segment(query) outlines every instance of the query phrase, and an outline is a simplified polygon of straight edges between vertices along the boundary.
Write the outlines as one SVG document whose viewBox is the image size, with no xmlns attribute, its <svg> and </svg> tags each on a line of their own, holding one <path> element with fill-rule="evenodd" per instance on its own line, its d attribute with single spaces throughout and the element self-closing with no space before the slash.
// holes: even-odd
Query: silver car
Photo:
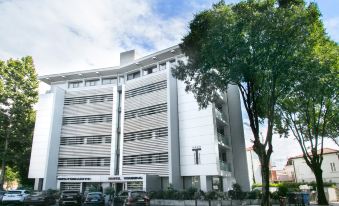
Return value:
<svg viewBox="0 0 339 206">
<path fill-rule="evenodd" d="M 24 199 L 29 195 L 29 192 L 25 190 L 10 190 L 5 193 L 2 199 L 2 203 L 3 205 L 12 204 L 23 204 Z"/>
</svg>

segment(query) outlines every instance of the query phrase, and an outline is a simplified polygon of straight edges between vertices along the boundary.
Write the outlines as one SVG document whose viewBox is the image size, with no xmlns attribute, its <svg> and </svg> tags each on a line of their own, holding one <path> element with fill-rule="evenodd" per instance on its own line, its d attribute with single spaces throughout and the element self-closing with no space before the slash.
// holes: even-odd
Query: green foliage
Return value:
<svg viewBox="0 0 339 206">
<path fill-rule="evenodd" d="M 29 162 L 35 118 L 35 114 L 33 106 L 37 101 L 38 91 L 38 83 L 36 71 L 35 71 L 32 57 L 25 57 L 17 60 L 11 58 L 5 62 L 0 60 L 0 149 L 1 159 L 6 162 L 2 165 L 2 169 L 6 164 L 19 173 L 20 184 L 25 184 L 30 183 L 27 179 Z M 2 186 L 2 177 L 0 177 L 0 186 Z"/>
<path fill-rule="evenodd" d="M 207 192 L 199 191 L 195 188 L 190 188 L 186 190 L 177 191 L 170 187 L 167 190 L 163 191 L 153 191 L 149 193 L 149 197 L 152 199 L 159 199 L 180 200 L 196 200 L 194 199 L 203 200 L 214 200 L 227 199 L 227 194 L 223 192 L 217 191 L 213 191 Z"/>
<path fill-rule="evenodd" d="M 105 189 L 104 194 L 109 195 L 114 195 L 115 193 L 115 192 L 114 188 L 110 187 L 106 188 Z"/>
<path fill-rule="evenodd" d="M 243 192 L 240 185 L 236 183 L 234 184 L 233 185 L 233 190 L 228 191 L 228 194 L 231 199 L 240 200 L 244 199 L 246 197 L 246 193 Z"/>
<path fill-rule="evenodd" d="M 18 172 L 13 170 L 11 167 L 7 166 L 6 167 L 5 173 L 6 171 L 5 177 L 5 181 L 7 184 L 7 189 L 11 188 L 13 187 L 13 183 L 14 183 L 19 180 L 19 176 Z"/>
<path fill-rule="evenodd" d="M 275 129 L 281 133 L 287 132 L 286 127 L 282 127 L 279 109 L 276 105 L 292 92 L 299 77 L 303 77 L 303 73 L 299 72 L 299 68 L 305 68 L 307 60 L 315 60 L 314 55 L 311 51 L 318 45 L 315 40 L 324 36 L 319 12 L 315 4 L 306 5 L 303 0 L 289 0 L 269 1 L 251 0 L 228 5 L 222 2 L 216 4 L 210 9 L 198 13 L 191 22 L 189 26 L 189 33 L 183 38 L 183 42 L 180 47 L 184 54 L 188 57 L 187 62 L 182 61 L 177 68 L 173 69 L 173 73 L 176 78 L 185 82 L 186 90 L 193 93 L 201 108 L 205 107 L 218 99 L 218 92 L 226 92 L 230 85 L 236 85 L 239 89 L 249 120 L 254 139 L 254 151 L 258 154 L 262 166 L 263 188 L 263 204 L 268 206 L 269 192 L 269 161 L 273 150 L 272 141 L 274 125 L 278 125 Z M 262 126 L 267 126 L 266 136 L 261 135 Z"/>
<path fill-rule="evenodd" d="M 253 190 L 249 192 L 248 192 L 246 196 L 247 199 L 261 199 L 262 195 L 262 194 L 261 190 Z"/>
</svg>

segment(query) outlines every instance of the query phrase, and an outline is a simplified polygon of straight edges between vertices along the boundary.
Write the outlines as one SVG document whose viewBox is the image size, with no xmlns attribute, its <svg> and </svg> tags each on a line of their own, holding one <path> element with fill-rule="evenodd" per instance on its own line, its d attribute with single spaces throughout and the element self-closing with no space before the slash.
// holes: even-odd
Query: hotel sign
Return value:
<svg viewBox="0 0 339 206">
<path fill-rule="evenodd" d="M 72 181 L 76 180 L 80 180 L 87 181 L 92 179 L 90 178 L 84 178 L 80 177 L 79 179 L 79 177 L 75 177 L 65 178 L 59 177 L 61 178 L 57 178 L 57 180 L 65 180 L 63 181 L 71 180 Z"/>
<path fill-rule="evenodd" d="M 141 176 L 116 176 L 112 177 L 108 177 L 108 180 L 113 181 L 142 181 L 143 179 L 143 177 Z"/>
</svg>

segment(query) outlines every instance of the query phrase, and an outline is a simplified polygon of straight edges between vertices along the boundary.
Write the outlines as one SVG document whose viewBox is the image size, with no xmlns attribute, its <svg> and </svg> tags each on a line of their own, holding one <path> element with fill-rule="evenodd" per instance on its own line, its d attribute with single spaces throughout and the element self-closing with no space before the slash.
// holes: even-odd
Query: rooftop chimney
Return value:
<svg viewBox="0 0 339 206">
<path fill-rule="evenodd" d="M 131 51 L 127 51 L 120 53 L 120 66 L 125 65 L 134 61 L 135 59 L 135 50 L 129 50 Z"/>
</svg>

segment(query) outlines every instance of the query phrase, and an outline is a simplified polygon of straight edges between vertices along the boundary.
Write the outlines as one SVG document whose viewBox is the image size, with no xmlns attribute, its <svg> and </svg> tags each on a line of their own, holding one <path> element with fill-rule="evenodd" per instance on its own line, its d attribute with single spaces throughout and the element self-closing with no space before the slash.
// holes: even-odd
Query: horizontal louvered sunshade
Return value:
<svg viewBox="0 0 339 206">
<path fill-rule="evenodd" d="M 159 128 L 144 130 L 134 132 L 124 133 L 124 141 L 131 141 L 145 139 L 156 138 L 161 137 L 168 136 L 168 131 L 167 127 L 161 127 L 163 128 Z"/>
<path fill-rule="evenodd" d="M 112 120 L 112 114 L 101 114 L 99 115 L 94 115 L 82 116 L 64 117 L 63 120 L 63 125 L 72 124 L 80 124 L 89 123 L 106 122 L 111 122 Z"/>
<path fill-rule="evenodd" d="M 58 175 L 109 175 L 111 152 L 112 125 L 113 91 L 114 87 L 93 87 L 93 88 L 81 90 L 67 90 L 65 96 L 63 114 L 63 123 L 61 132 L 60 143 L 58 167 Z"/>
<path fill-rule="evenodd" d="M 163 104 L 159 104 L 151 106 L 138 109 L 127 111 L 125 113 L 125 119 L 135 118 L 138 117 L 155 114 L 157 113 L 166 112 L 167 110 L 167 103 L 161 103 Z"/>
<path fill-rule="evenodd" d="M 113 101 L 113 94 L 103 94 L 101 95 L 85 96 L 77 97 L 65 98 L 64 103 L 64 105 L 83 104 L 92 103 L 105 102 L 105 101 L 109 102 Z"/>
<path fill-rule="evenodd" d="M 126 88 L 124 106 L 124 120 L 123 143 L 123 148 L 122 161 L 123 159 L 122 172 L 124 175 L 133 174 L 141 174 L 168 175 L 168 151 L 167 104 L 167 78 L 166 73 L 158 73 L 160 74 L 147 76 L 126 83 Z"/>
<path fill-rule="evenodd" d="M 130 98 L 135 96 L 144 94 L 159 90 L 164 89 L 167 87 L 167 81 L 165 80 L 163 81 L 162 81 L 150 84 L 133 89 L 126 91 L 125 96 L 125 98 Z"/>
</svg>

